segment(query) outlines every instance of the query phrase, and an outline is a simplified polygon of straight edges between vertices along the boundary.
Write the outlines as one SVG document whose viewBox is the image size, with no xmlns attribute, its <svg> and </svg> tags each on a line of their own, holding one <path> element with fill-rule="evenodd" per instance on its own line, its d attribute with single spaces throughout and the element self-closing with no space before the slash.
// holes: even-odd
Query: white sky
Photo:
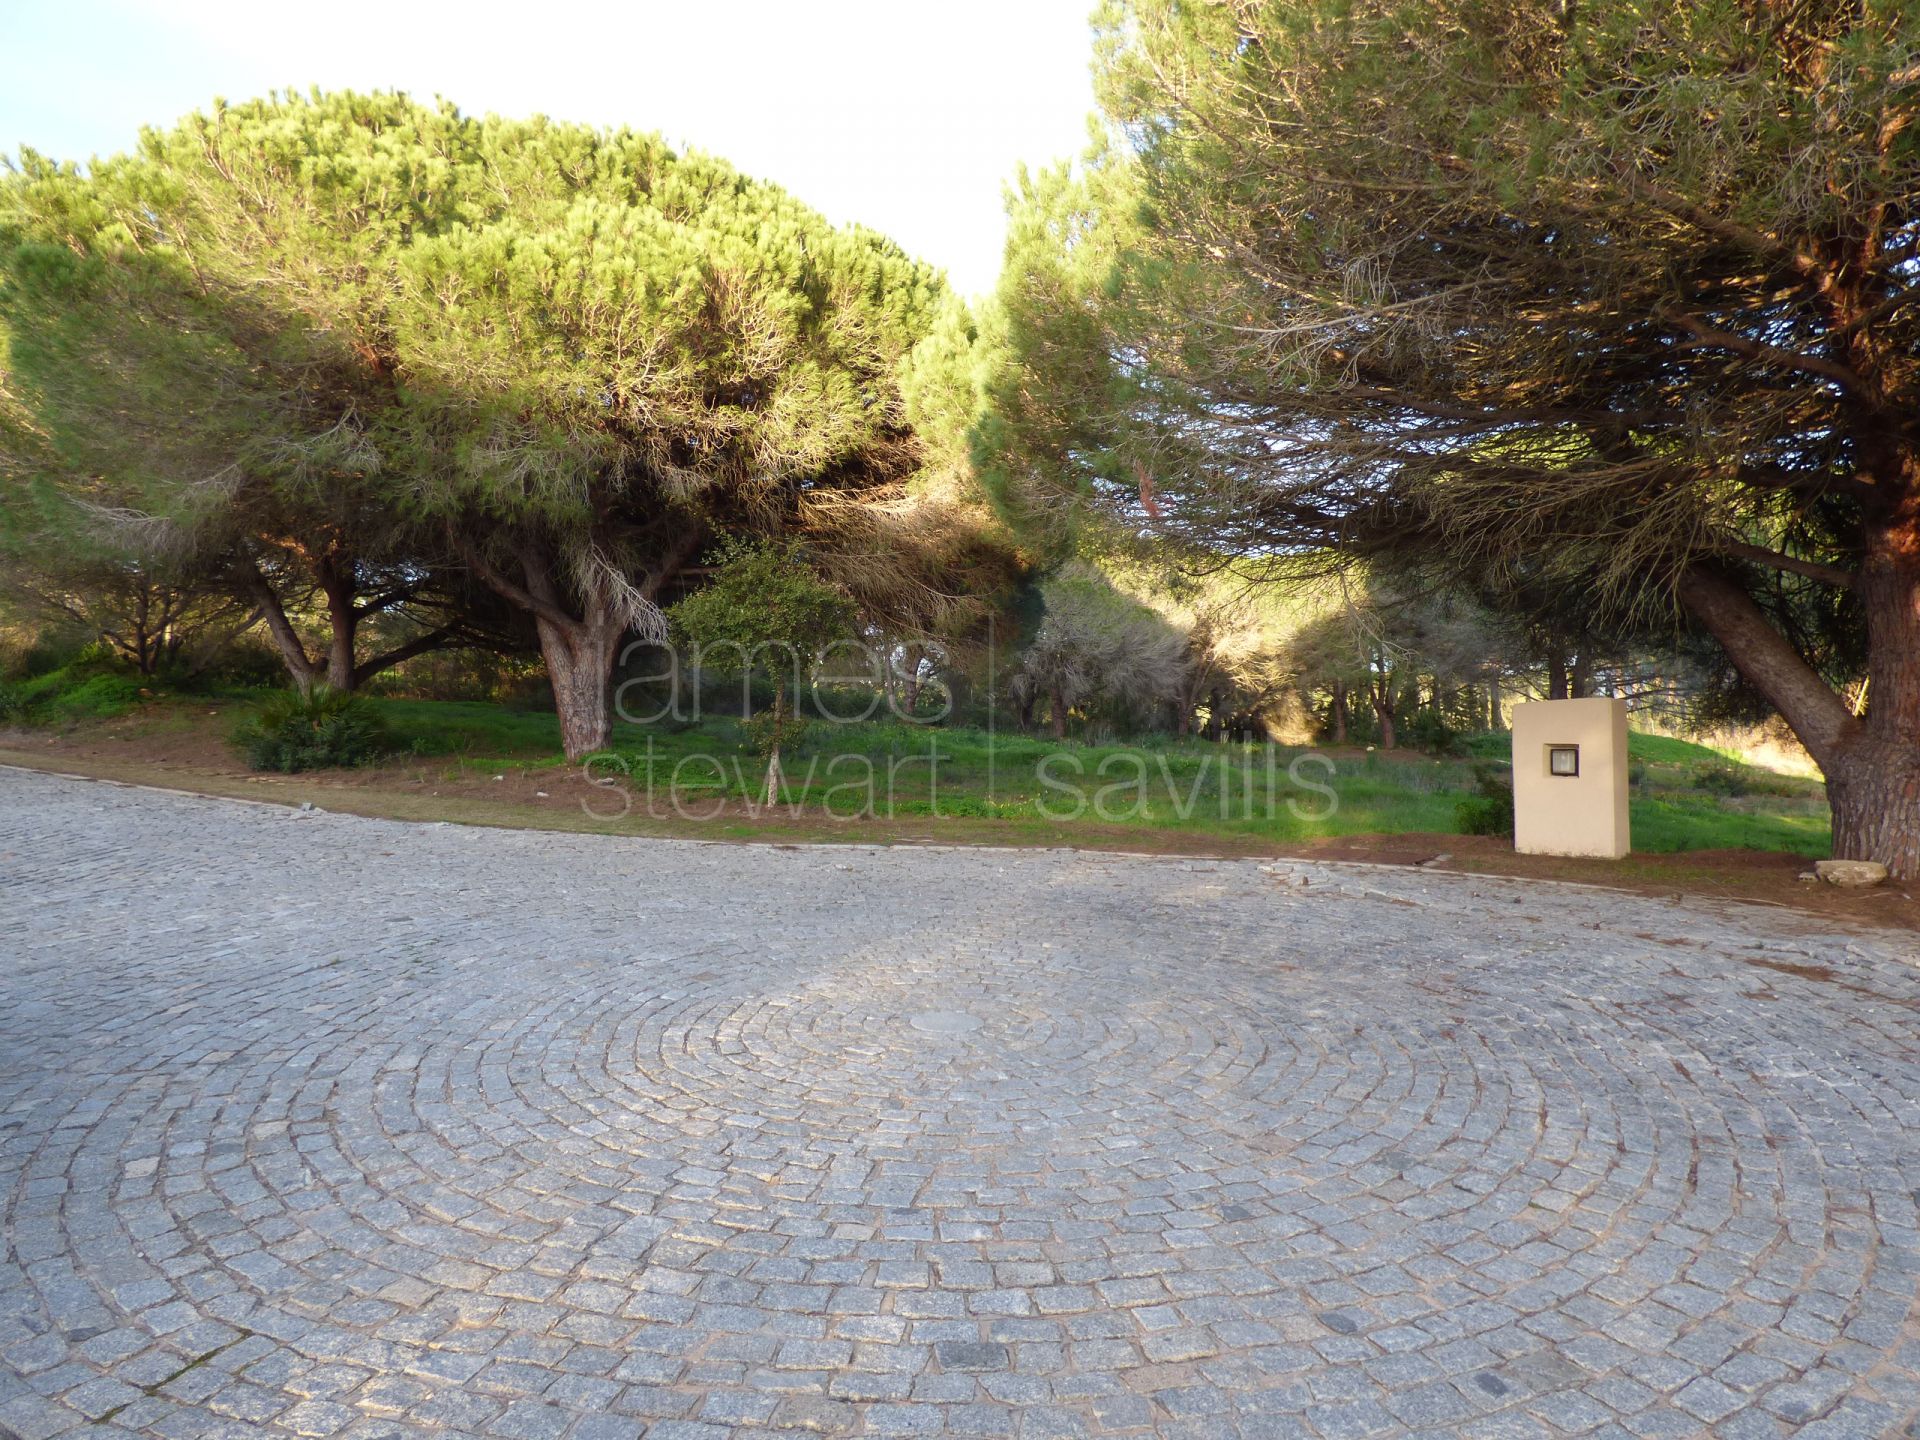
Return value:
<svg viewBox="0 0 1920 1440">
<path fill-rule="evenodd" d="M 860 220 L 948 270 L 955 287 L 972 296 L 989 289 L 999 269 L 1004 189 L 1020 161 L 1036 167 L 1080 152 L 1091 107 L 1086 0 L 639 0 L 621 3 L 431 4 L 399 0 L 0 0 L 0 152 L 24 146 L 77 161 L 128 148 L 143 124 L 166 123 L 213 100 L 249 98 L 277 88 L 402 88 L 425 100 L 440 93 L 471 113 L 531 114 L 649 130 L 725 157 L 747 172 L 778 182 L 837 222 Z"/>
</svg>

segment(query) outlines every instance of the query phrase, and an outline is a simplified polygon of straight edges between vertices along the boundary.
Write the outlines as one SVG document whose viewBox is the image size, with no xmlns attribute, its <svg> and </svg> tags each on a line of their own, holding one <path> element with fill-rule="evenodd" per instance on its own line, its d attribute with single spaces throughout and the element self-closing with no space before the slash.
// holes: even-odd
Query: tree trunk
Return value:
<svg viewBox="0 0 1920 1440">
<path fill-rule="evenodd" d="M 449 526 L 449 535 L 479 579 L 496 593 L 533 616 L 553 690 L 566 758 L 574 761 L 607 748 L 611 728 L 609 690 L 613 661 L 627 630 L 611 595 L 597 587 L 584 596 L 576 612 L 567 609 L 554 557 L 537 539 L 525 539 L 518 548 L 518 562 L 525 584 L 514 583 Z M 702 532 L 691 532 L 639 589 L 649 602 L 684 561 Z"/>
<path fill-rule="evenodd" d="M 921 683 L 920 668 L 923 657 L 922 647 L 916 645 L 906 646 L 904 653 L 905 666 L 902 687 L 903 718 L 912 718 L 917 711 Z"/>
<path fill-rule="evenodd" d="M 779 739 L 779 732 L 783 716 L 784 682 L 777 679 L 773 715 L 773 737 L 766 776 L 765 805 L 769 810 L 779 804 L 782 774 Z"/>
<path fill-rule="evenodd" d="M 1348 737 L 1348 701 L 1346 684 L 1342 681 L 1335 681 L 1332 685 L 1331 714 L 1333 743 L 1340 745 L 1346 744 Z"/>
<path fill-rule="evenodd" d="M 131 631 L 136 668 L 143 677 L 151 677 L 157 669 L 158 658 L 154 638 L 150 632 L 151 591 L 143 586 L 134 601 Z"/>
<path fill-rule="evenodd" d="M 314 569 L 327 606 L 330 631 L 326 670 L 327 684 L 337 692 L 349 692 L 355 688 L 355 646 L 359 613 L 356 608 L 351 561 L 345 562 L 330 554 L 317 559 Z"/>
<path fill-rule="evenodd" d="M 263 572 L 255 566 L 248 577 L 248 588 L 268 622 L 269 632 L 298 692 L 304 696 L 310 694 L 314 685 L 320 677 L 320 672 L 307 654 L 304 644 L 292 627 L 280 598 Z"/>
<path fill-rule="evenodd" d="M 1869 700 L 1866 716 L 1858 717 L 1773 625 L 1736 580 L 1716 568 L 1698 567 L 1682 577 L 1679 597 L 1696 620 L 1717 640 L 1744 677 L 1780 712 L 1827 777 L 1835 857 L 1880 861 L 1899 879 L 1920 879 L 1920 515 L 1870 528 L 1854 587 L 1867 623 Z"/>
<path fill-rule="evenodd" d="M 542 652 L 552 685 L 566 758 L 572 762 L 606 749 L 610 735 L 609 679 L 614 654 L 622 631 L 603 608 L 595 607 L 589 620 L 564 626 L 546 615 L 535 616 Z"/>
<path fill-rule="evenodd" d="M 1568 698 L 1568 678 L 1566 661 L 1563 653 L 1556 649 L 1549 658 L 1548 700 L 1556 700 Z"/>
<path fill-rule="evenodd" d="M 1592 688 L 1588 656 L 1583 652 L 1574 656 L 1568 681 L 1568 699 L 1587 698 L 1592 692 Z"/>
<path fill-rule="evenodd" d="M 1384 752 L 1396 749 L 1395 709 L 1392 696 L 1392 686 L 1390 681 L 1375 682 L 1371 701 L 1380 725 L 1380 747 Z"/>
<path fill-rule="evenodd" d="M 1855 586 L 1868 631 L 1867 705 L 1863 718 L 1848 714 L 1853 730 L 1833 764 L 1824 762 L 1833 822 L 1833 848 L 1835 857 L 1881 861 L 1900 879 L 1920 879 L 1920 495 L 1908 500 L 1903 518 L 1870 531 Z M 1835 703 L 1845 710 L 1845 701 L 1836 695 Z"/>
<path fill-rule="evenodd" d="M 1497 732 L 1503 728 L 1504 719 L 1501 700 L 1500 676 L 1496 673 L 1489 678 L 1488 692 L 1488 729 Z"/>
<path fill-rule="evenodd" d="M 1049 697 L 1052 735 L 1057 740 L 1065 739 L 1066 734 L 1067 708 L 1063 693 L 1058 685 L 1049 688 Z"/>
<path fill-rule="evenodd" d="M 1865 734 L 1848 747 L 1845 757 L 1826 770 L 1828 798 L 1832 816 L 1832 852 L 1836 858 L 1871 860 L 1885 864 L 1893 875 L 1906 880 L 1920 879 L 1920 744 L 1890 742 Z"/>
</svg>

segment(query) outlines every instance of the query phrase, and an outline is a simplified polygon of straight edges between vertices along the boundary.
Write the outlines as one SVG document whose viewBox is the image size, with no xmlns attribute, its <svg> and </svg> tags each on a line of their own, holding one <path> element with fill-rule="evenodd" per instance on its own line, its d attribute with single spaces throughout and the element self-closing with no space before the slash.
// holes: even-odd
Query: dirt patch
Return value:
<svg viewBox="0 0 1920 1440">
<path fill-rule="evenodd" d="M 1812 869 L 1810 860 L 1782 853 L 1741 849 L 1698 850 L 1673 854 L 1634 854 L 1619 862 L 1516 854 L 1505 840 L 1489 837 L 1434 834 L 1422 835 L 1335 837 L 1293 850 L 1316 858 L 1391 864 L 1424 864 L 1426 868 L 1602 885 L 1649 895 L 1702 897 L 1782 906 L 1814 914 L 1920 931 L 1920 903 L 1911 889 L 1890 885 L 1867 891 L 1845 891 L 1799 878 Z"/>
</svg>

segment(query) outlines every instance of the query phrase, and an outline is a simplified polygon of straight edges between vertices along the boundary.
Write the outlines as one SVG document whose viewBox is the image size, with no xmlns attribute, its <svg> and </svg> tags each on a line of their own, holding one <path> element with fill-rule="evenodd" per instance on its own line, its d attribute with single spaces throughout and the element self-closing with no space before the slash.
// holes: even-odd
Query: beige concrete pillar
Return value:
<svg viewBox="0 0 1920 1440">
<path fill-rule="evenodd" d="M 1511 726 L 1515 807 L 1515 848 L 1520 853 L 1621 858 L 1629 852 L 1627 708 L 1623 700 L 1599 697 L 1513 705 Z"/>
</svg>

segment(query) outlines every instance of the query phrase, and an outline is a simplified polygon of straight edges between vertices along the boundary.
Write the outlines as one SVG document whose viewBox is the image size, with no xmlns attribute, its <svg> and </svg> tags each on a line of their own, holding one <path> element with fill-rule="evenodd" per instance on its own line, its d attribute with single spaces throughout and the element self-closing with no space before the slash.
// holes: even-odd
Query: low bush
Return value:
<svg viewBox="0 0 1920 1440">
<path fill-rule="evenodd" d="M 0 685 L 0 719 L 30 722 L 51 722 L 113 718 L 130 712 L 149 696 L 140 678 L 100 655 L 86 654 L 57 669 Z"/>
<path fill-rule="evenodd" d="M 1493 765 L 1478 764 L 1474 766 L 1475 791 L 1456 803 L 1456 822 L 1461 833 L 1470 835 L 1511 836 L 1514 830 L 1514 797 L 1510 775 Z"/>
<path fill-rule="evenodd" d="M 119 673 L 94 674 L 69 688 L 60 689 L 47 700 L 46 709 L 57 719 L 70 720 L 113 718 L 127 713 L 137 707 L 145 696 L 138 676 Z"/>
<path fill-rule="evenodd" d="M 1740 797 L 1749 793 L 1751 786 L 1748 776 L 1741 768 L 1729 764 L 1704 765 L 1695 772 L 1694 781 L 1697 788 L 1724 798 Z"/>
<path fill-rule="evenodd" d="M 358 697 L 318 685 L 309 696 L 287 691 L 269 697 L 241 725 L 233 736 L 253 769 L 290 773 L 323 768 L 345 768 L 368 764 L 388 750 L 386 728 L 371 703 Z"/>
<path fill-rule="evenodd" d="M 1412 746 L 1430 754 L 1443 755 L 1462 753 L 1465 748 L 1442 714 L 1432 709 L 1420 709 L 1414 714 L 1404 727 L 1404 739 Z"/>
</svg>

